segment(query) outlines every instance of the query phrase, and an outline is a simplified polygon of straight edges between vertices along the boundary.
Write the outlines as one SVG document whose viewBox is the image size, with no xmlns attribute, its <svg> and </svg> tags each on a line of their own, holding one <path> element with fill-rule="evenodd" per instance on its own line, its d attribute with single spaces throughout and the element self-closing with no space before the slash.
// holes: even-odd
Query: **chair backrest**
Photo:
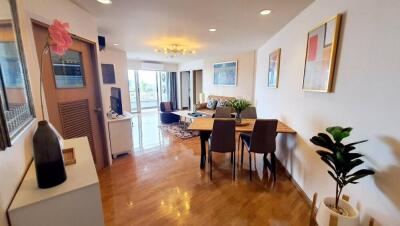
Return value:
<svg viewBox="0 0 400 226">
<path fill-rule="evenodd" d="M 174 110 L 173 107 L 173 106 L 172 102 L 160 102 L 160 111 L 163 112 L 170 112 Z"/>
<path fill-rule="evenodd" d="M 256 107 L 249 107 L 247 108 L 241 112 L 241 118 L 250 119 L 257 119 L 257 116 Z"/>
<path fill-rule="evenodd" d="M 217 107 L 216 110 L 214 117 L 215 118 L 231 118 L 231 108 L 229 107 Z"/>
<path fill-rule="evenodd" d="M 251 143 L 250 148 L 251 146 L 251 152 L 260 153 L 271 153 L 275 151 L 276 149 L 276 141 L 275 141 L 277 134 L 277 126 L 278 122 L 276 119 L 264 120 L 266 119 L 262 120 L 256 120 L 253 130 L 251 138 Z"/>
<path fill-rule="evenodd" d="M 211 143 L 210 150 L 217 152 L 234 152 L 236 147 L 235 142 L 235 120 L 221 120 L 215 119 L 214 121 L 212 133 L 211 138 Z"/>
</svg>

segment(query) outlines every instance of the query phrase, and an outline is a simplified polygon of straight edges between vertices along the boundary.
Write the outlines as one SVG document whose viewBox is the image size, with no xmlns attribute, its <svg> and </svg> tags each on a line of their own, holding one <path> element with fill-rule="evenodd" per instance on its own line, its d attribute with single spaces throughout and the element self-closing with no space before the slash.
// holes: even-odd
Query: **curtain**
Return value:
<svg viewBox="0 0 400 226">
<path fill-rule="evenodd" d="M 169 88 L 170 96 L 170 100 L 172 103 L 173 109 L 177 109 L 177 73 L 175 72 L 169 72 L 169 84 L 170 90 Z"/>
</svg>

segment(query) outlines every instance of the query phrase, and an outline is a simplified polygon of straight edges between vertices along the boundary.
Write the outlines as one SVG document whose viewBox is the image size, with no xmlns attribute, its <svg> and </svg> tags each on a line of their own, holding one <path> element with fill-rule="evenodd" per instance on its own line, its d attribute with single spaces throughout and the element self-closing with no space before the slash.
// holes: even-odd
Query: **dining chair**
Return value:
<svg viewBox="0 0 400 226">
<path fill-rule="evenodd" d="M 274 180 L 276 180 L 276 158 L 275 154 L 276 146 L 277 126 L 278 122 L 276 119 L 263 120 L 257 119 L 254 125 L 253 132 L 250 134 L 246 134 L 240 135 L 243 141 L 241 149 L 241 164 L 243 167 L 243 156 L 244 144 L 249 152 L 249 170 L 250 180 L 252 180 L 252 160 L 251 153 L 257 153 L 264 154 L 264 166 L 267 165 L 273 174 Z M 268 161 L 267 156 L 269 153 L 271 156 L 271 162 Z"/>
<path fill-rule="evenodd" d="M 257 119 L 257 116 L 256 107 L 249 107 L 247 108 L 241 112 L 241 118 L 246 119 Z M 242 137 L 244 133 L 243 132 L 239 134 L 238 149 L 239 150 L 240 150 L 239 145 L 244 142 L 243 141 L 241 138 Z M 247 134 L 249 134 L 248 132 Z"/>
<path fill-rule="evenodd" d="M 214 117 L 215 118 L 231 118 L 231 108 L 229 107 L 217 107 L 216 110 Z"/>
<path fill-rule="evenodd" d="M 236 148 L 235 141 L 235 120 L 223 120 L 215 119 L 213 125 L 213 129 L 210 137 L 209 144 L 209 165 L 210 179 L 212 179 L 212 152 L 225 153 L 231 153 L 231 158 L 233 158 L 233 180 L 235 180 L 235 167 L 236 159 L 235 152 Z"/>
<path fill-rule="evenodd" d="M 241 112 L 241 118 L 248 119 L 257 119 L 257 116 L 256 107 L 249 107 L 247 108 Z"/>
</svg>

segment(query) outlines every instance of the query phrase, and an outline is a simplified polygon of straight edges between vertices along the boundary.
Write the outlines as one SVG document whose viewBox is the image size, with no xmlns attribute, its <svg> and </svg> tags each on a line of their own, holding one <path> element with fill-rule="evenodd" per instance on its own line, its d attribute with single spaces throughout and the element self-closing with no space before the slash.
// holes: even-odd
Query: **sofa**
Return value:
<svg viewBox="0 0 400 226">
<path fill-rule="evenodd" d="M 219 96 L 213 95 L 209 95 L 207 98 L 207 102 L 205 103 L 201 103 L 196 105 L 196 112 L 198 112 L 207 115 L 211 117 L 215 114 L 215 111 L 216 107 L 224 107 L 229 101 L 237 99 L 235 97 Z M 211 107 L 211 102 L 213 103 Z"/>
</svg>

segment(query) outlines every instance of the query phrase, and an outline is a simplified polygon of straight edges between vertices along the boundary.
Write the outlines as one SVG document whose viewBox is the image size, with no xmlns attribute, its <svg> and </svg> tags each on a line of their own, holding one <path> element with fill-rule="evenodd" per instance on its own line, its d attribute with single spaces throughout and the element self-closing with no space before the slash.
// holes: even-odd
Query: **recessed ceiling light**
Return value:
<svg viewBox="0 0 400 226">
<path fill-rule="evenodd" d="M 270 14 L 272 11 L 267 9 L 262 10 L 260 11 L 260 15 L 264 15 L 262 16 Z"/>
<path fill-rule="evenodd" d="M 109 5 L 107 4 L 112 4 L 112 1 L 110 0 L 97 0 L 98 2 L 104 4 Z"/>
<path fill-rule="evenodd" d="M 210 32 L 214 32 L 218 30 L 215 28 L 210 28 L 209 30 Z"/>
<path fill-rule="evenodd" d="M 117 43 L 112 44 L 115 46 L 116 46 L 120 45 Z"/>
</svg>

